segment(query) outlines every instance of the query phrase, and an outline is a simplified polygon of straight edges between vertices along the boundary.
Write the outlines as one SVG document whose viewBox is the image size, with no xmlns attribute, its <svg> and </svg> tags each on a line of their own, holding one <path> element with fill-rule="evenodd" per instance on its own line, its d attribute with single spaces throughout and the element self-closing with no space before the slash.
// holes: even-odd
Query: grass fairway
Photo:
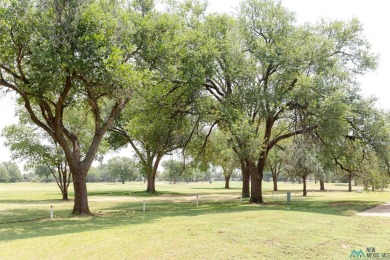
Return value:
<svg viewBox="0 0 390 260">
<path fill-rule="evenodd" d="M 0 259 L 348 259 L 353 249 L 366 251 L 366 247 L 374 247 L 378 253 L 390 253 L 390 218 L 354 216 L 356 213 L 386 202 L 390 201 L 390 192 L 351 193 L 345 192 L 346 186 L 339 184 L 328 184 L 329 192 L 313 192 L 319 185 L 309 184 L 309 194 L 305 199 L 301 195 L 301 185 L 279 183 L 280 192 L 271 194 L 271 183 L 264 183 L 267 205 L 252 205 L 240 200 L 240 182 L 232 182 L 232 189 L 225 190 L 221 181 L 212 183 L 176 184 L 158 183 L 156 187 L 159 192 L 154 195 L 144 193 L 145 183 L 111 184 L 88 184 L 90 207 L 96 216 L 80 218 L 70 216 L 73 201 L 61 202 L 59 191 L 55 184 L 36 184 L 30 183 L 0 184 Z M 286 190 L 293 190 L 293 195 L 291 204 L 286 204 Z M 50 220 L 50 205 L 54 206 L 54 220 Z M 142 211 L 143 200 L 146 202 L 147 212 Z M 199 206 L 196 206 L 196 195 L 199 195 Z"/>
</svg>

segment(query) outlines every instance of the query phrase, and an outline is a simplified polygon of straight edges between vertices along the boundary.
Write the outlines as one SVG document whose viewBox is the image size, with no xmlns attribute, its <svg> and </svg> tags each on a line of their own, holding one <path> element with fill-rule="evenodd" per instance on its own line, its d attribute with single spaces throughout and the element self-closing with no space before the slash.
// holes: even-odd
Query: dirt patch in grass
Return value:
<svg viewBox="0 0 390 260">
<path fill-rule="evenodd" d="M 269 247 L 276 247 L 280 245 L 280 243 L 278 241 L 274 240 L 267 240 L 265 243 L 266 246 Z"/>
<path fill-rule="evenodd" d="M 346 242 L 342 241 L 344 242 L 341 242 L 341 246 L 343 249 L 347 249 L 351 248 L 351 245 Z"/>
</svg>

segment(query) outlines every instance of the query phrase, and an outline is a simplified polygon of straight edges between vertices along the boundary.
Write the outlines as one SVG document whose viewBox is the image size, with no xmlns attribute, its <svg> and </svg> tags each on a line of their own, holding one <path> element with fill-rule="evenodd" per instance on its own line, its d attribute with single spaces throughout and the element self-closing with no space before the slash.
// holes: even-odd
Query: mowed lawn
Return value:
<svg viewBox="0 0 390 260">
<path fill-rule="evenodd" d="M 346 192 L 347 186 L 343 184 L 327 184 L 328 192 L 318 192 L 318 184 L 310 183 L 308 197 L 301 197 L 301 184 L 279 183 L 280 192 L 271 193 L 272 183 L 264 183 L 267 205 L 250 205 L 247 199 L 241 200 L 241 182 L 232 182 L 232 189 L 225 190 L 222 182 L 204 183 L 185 183 L 171 184 L 165 183 L 157 183 L 158 193 L 153 195 L 143 192 L 146 187 L 144 183 L 127 183 L 123 185 L 119 183 L 88 184 L 90 208 L 96 214 L 92 217 L 71 217 L 73 201 L 61 202 L 59 191 L 55 184 L 38 184 L 32 183 L 0 184 L 0 259 L 348 259 L 352 251 L 361 249 L 365 252 L 368 247 L 374 247 L 376 252 L 390 253 L 390 218 L 378 217 L 362 217 L 355 214 L 377 205 L 390 201 L 390 192 Z M 292 190 L 292 203 L 286 204 L 286 190 Z M 50 205 L 54 207 L 54 219 L 50 220 Z M 142 211 L 144 200 L 146 204 L 146 212 Z M 200 197 L 197 205 L 196 196 Z"/>
</svg>

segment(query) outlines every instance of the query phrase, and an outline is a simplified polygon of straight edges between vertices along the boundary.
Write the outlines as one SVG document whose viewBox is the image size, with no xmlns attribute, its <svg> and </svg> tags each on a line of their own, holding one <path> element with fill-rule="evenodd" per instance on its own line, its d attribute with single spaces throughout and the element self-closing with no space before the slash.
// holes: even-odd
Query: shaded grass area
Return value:
<svg viewBox="0 0 390 260">
<path fill-rule="evenodd" d="M 313 192 L 309 193 L 309 197 L 293 196 L 290 205 L 285 202 L 285 191 L 272 193 L 266 183 L 266 205 L 251 205 L 245 199 L 241 203 L 239 183 L 234 183 L 234 189 L 228 190 L 220 189 L 221 182 L 212 184 L 162 185 L 156 194 L 145 194 L 142 190 L 143 186 L 132 184 L 127 185 L 97 184 L 89 185 L 90 206 L 95 215 L 91 217 L 80 218 L 71 216 L 70 212 L 73 206 L 73 201 L 61 201 L 57 199 L 51 199 L 53 190 L 47 189 L 39 193 L 28 194 L 28 189 L 21 192 L 15 191 L 15 200 L 6 195 L 10 189 L 0 184 L 0 259 L 46 259 L 51 258 L 74 259 L 141 259 L 264 259 L 337 259 L 348 258 L 351 250 L 369 247 L 375 247 L 378 252 L 390 252 L 389 237 L 390 219 L 358 217 L 354 214 L 390 200 L 388 192 L 377 193 Z M 297 190 L 301 187 L 282 183 L 281 190 Z M 55 220 L 49 220 L 49 205 L 54 205 Z M 147 212 L 142 211 L 142 201 L 146 201 Z M 199 194 L 199 205 L 197 208 L 194 194 Z M 44 200 L 45 194 L 49 199 Z"/>
<path fill-rule="evenodd" d="M 157 191 L 152 193 L 144 191 L 133 191 L 119 190 L 117 191 L 95 191 L 89 192 L 89 196 L 122 196 L 141 197 L 156 197 L 158 196 L 167 194 L 172 195 L 184 195 L 183 193 L 170 191 Z"/>
</svg>

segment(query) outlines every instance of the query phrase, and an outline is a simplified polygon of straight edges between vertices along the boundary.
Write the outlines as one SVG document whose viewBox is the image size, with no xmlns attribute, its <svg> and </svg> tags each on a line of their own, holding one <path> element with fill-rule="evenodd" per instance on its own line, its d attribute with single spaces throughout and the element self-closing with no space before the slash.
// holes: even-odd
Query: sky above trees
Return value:
<svg viewBox="0 0 390 260">
<path fill-rule="evenodd" d="M 378 105 L 382 108 L 390 110 L 390 87 L 387 81 L 387 74 L 390 70 L 390 49 L 388 48 L 389 36 L 384 30 L 387 24 L 390 24 L 390 17 L 387 12 L 388 8 L 388 1 L 384 0 L 378 0 L 371 2 L 364 0 L 322 0 L 318 1 L 306 0 L 283 0 L 282 4 L 289 9 L 295 12 L 299 23 L 309 22 L 314 22 L 322 18 L 347 20 L 356 17 L 360 20 L 364 27 L 364 32 L 365 36 L 372 46 L 372 50 L 379 55 L 379 63 L 376 72 L 370 72 L 361 77 L 360 82 L 363 95 L 367 97 L 374 95 L 378 98 Z M 222 12 L 234 13 L 241 0 L 210 0 L 210 9 L 214 11 Z"/>
<path fill-rule="evenodd" d="M 377 70 L 362 76 L 360 80 L 362 92 L 363 96 L 375 96 L 379 99 L 377 104 L 382 108 L 390 110 L 390 88 L 388 85 L 386 75 L 390 69 L 390 51 L 387 45 L 389 35 L 384 31 L 385 25 L 390 24 L 390 18 L 386 12 L 387 8 L 387 0 L 378 0 L 374 2 L 370 2 L 363 0 L 329 0 L 325 1 L 297 0 L 283 0 L 283 5 L 296 13 L 299 23 L 307 21 L 313 22 L 321 18 L 325 18 L 347 20 L 355 16 L 363 23 L 365 31 L 365 36 L 372 45 L 372 50 L 379 55 L 379 64 Z M 7 125 L 18 122 L 14 114 L 14 99 L 8 95 L 5 97 L 0 97 L 1 108 L 0 109 L 0 131 Z M 235 12 L 235 7 L 239 5 L 240 0 L 210 0 L 210 10 L 221 12 Z M 0 137 L 0 162 L 10 160 L 10 151 L 3 145 L 4 139 Z"/>
</svg>

